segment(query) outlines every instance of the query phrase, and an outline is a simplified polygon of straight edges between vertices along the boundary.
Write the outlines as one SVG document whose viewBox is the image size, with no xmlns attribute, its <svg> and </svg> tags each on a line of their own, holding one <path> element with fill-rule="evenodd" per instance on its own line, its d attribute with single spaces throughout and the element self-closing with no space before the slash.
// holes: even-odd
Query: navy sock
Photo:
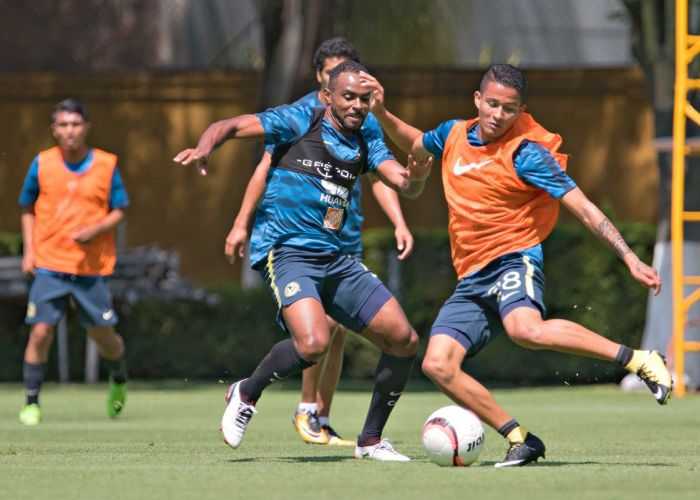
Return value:
<svg viewBox="0 0 700 500">
<path fill-rule="evenodd" d="M 627 346 L 621 345 L 615 359 L 616 363 L 624 367 L 630 362 L 634 354 L 634 350 Z"/>
<path fill-rule="evenodd" d="M 113 381 L 120 384 L 126 382 L 128 377 L 127 372 L 126 364 L 124 355 L 120 359 L 116 360 L 110 360 L 104 359 L 105 363 L 109 369 L 110 375 Z"/>
<path fill-rule="evenodd" d="M 382 352 L 375 373 L 375 384 L 371 402 L 363 429 L 358 439 L 358 446 L 368 446 L 378 443 L 381 439 L 381 434 L 390 414 L 404 389 L 414 361 L 415 356 L 405 358 L 395 357 Z"/>
<path fill-rule="evenodd" d="M 305 359 L 299 354 L 294 345 L 292 340 L 288 338 L 275 344 L 270 351 L 254 370 L 253 374 L 249 377 L 241 384 L 240 389 L 242 395 L 251 402 L 256 402 L 259 398 L 265 388 L 275 382 L 283 379 L 292 374 L 300 372 L 304 369 L 315 364 L 315 363 Z"/>
<path fill-rule="evenodd" d="M 26 404 L 38 404 L 40 387 L 45 377 L 46 369 L 47 364 L 35 364 L 24 362 L 23 367 L 23 379 L 25 387 Z"/>
<path fill-rule="evenodd" d="M 502 426 L 497 430 L 504 438 L 507 438 L 508 434 L 514 429 L 518 427 L 519 427 L 519 423 L 514 419 L 512 419 Z"/>
</svg>

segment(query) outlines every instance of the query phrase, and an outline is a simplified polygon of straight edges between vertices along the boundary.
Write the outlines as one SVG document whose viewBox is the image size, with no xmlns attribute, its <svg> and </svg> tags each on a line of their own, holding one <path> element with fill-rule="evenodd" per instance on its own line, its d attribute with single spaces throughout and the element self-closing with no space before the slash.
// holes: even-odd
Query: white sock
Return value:
<svg viewBox="0 0 700 500">
<path fill-rule="evenodd" d="M 329 426 L 329 417 L 327 416 L 319 416 L 319 421 L 322 427 L 323 426 Z"/>
<path fill-rule="evenodd" d="M 318 404 L 314 402 L 315 403 L 312 403 L 300 402 L 298 406 L 298 412 L 315 413 L 319 412 L 318 411 Z"/>
</svg>

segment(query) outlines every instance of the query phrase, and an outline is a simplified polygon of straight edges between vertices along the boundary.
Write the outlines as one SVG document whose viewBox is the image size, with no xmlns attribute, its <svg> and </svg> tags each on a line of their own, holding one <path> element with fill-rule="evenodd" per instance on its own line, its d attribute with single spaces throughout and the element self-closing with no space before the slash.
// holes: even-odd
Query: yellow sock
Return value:
<svg viewBox="0 0 700 500">
<path fill-rule="evenodd" d="M 629 363 L 624 367 L 631 372 L 636 373 L 644 362 L 645 362 L 650 353 L 649 351 L 643 350 L 634 350 L 632 358 Z"/>
<path fill-rule="evenodd" d="M 521 425 L 510 431 L 506 437 L 507 440 L 512 443 L 523 443 L 528 432 L 522 425 Z"/>
</svg>

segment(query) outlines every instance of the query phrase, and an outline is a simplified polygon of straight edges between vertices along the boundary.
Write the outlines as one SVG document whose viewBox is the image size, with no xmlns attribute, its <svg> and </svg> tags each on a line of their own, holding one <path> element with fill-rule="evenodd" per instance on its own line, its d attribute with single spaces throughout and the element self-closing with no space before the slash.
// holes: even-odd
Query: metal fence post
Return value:
<svg viewBox="0 0 700 500">
<path fill-rule="evenodd" d="M 70 378 L 69 361 L 68 334 L 67 327 L 67 319 L 66 314 L 63 314 L 57 325 L 57 340 L 58 362 L 59 381 L 62 383 L 68 383 Z"/>
<path fill-rule="evenodd" d="M 87 336 L 85 354 L 85 383 L 96 383 L 99 378 L 99 353 L 97 344 L 91 337 Z"/>
</svg>

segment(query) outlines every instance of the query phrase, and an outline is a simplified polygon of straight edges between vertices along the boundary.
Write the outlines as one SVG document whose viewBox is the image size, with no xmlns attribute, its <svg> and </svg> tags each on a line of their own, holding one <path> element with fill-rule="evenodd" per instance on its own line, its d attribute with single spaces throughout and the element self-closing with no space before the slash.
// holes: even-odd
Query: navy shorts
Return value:
<svg viewBox="0 0 700 500">
<path fill-rule="evenodd" d="M 282 246 L 270 250 L 265 264 L 260 271 L 272 291 L 279 308 L 278 321 L 283 329 L 287 331 L 281 313 L 282 309 L 303 298 L 314 298 L 322 304 L 326 313 L 336 321 L 352 331 L 361 332 L 365 329 L 384 304 L 391 299 L 392 295 L 375 274 L 368 270 L 366 266 L 350 255 L 338 253 L 327 255 L 316 254 L 305 250 Z"/>
<path fill-rule="evenodd" d="M 503 331 L 502 319 L 515 308 L 528 307 L 539 310 L 544 316 L 545 308 L 543 300 L 545 281 L 540 262 L 525 254 L 517 252 L 505 255 L 491 262 L 488 266 L 461 279 L 451 297 L 444 303 L 431 329 L 430 336 L 441 334 L 449 335 L 459 342 L 467 351 L 467 356 L 473 356 L 489 343 L 497 335 Z"/>
<path fill-rule="evenodd" d="M 41 323 L 56 325 L 65 312 L 69 298 L 72 298 L 79 312 L 82 327 L 114 325 L 118 322 L 118 318 L 113 308 L 111 296 L 104 277 L 90 277 L 59 273 L 46 274 L 38 271 L 33 281 L 29 294 L 27 311 L 25 322 L 30 325 Z"/>
</svg>

